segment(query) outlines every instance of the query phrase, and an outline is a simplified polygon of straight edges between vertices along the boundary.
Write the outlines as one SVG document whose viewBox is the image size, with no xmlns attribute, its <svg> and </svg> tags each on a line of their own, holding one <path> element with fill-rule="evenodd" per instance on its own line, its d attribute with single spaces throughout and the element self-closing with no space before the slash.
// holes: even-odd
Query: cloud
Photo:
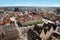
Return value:
<svg viewBox="0 0 60 40">
<path fill-rule="evenodd" d="M 48 7 L 60 7 L 59 3 L 57 6 L 57 4 L 53 5 L 54 4 L 50 5 L 46 5 L 40 4 L 41 5 L 37 4 L 30 4 L 26 3 L 28 4 L 17 4 L 5 5 L 0 5 L 0 7 L 12 6 L 37 6 Z"/>
<path fill-rule="evenodd" d="M 1 6 L 21 6 L 18 4 L 13 4 L 11 5 L 0 5 Z"/>
</svg>

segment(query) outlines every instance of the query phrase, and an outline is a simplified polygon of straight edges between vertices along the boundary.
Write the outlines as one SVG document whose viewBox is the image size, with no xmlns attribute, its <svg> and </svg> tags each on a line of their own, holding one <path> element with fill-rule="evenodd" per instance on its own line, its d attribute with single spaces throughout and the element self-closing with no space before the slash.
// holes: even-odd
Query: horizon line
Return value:
<svg viewBox="0 0 60 40">
<path fill-rule="evenodd" d="M 30 4 L 26 5 L 22 5 L 16 4 L 14 5 L 0 5 L 0 7 L 10 7 L 21 6 L 25 6 L 36 7 L 60 7 L 60 5 L 28 5 Z"/>
</svg>

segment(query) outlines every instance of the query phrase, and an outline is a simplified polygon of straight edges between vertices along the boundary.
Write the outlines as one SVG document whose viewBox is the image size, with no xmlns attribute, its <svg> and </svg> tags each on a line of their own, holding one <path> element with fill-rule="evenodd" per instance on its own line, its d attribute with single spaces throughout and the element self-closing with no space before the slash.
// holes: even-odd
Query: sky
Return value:
<svg viewBox="0 0 60 40">
<path fill-rule="evenodd" d="M 0 0 L 0 6 L 49 6 L 56 7 L 60 7 L 60 0 Z"/>
</svg>

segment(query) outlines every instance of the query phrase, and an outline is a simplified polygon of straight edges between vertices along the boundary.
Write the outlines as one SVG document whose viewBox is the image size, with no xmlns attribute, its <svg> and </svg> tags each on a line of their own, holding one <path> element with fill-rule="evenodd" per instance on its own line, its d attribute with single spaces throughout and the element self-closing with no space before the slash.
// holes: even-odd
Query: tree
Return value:
<svg viewBox="0 0 60 40">
<path fill-rule="evenodd" d="M 17 6 L 14 10 L 14 12 L 18 12 L 19 10 L 19 8 Z"/>
<path fill-rule="evenodd" d="M 60 8 L 58 9 L 56 9 L 56 13 L 59 14 L 60 14 Z"/>
</svg>

